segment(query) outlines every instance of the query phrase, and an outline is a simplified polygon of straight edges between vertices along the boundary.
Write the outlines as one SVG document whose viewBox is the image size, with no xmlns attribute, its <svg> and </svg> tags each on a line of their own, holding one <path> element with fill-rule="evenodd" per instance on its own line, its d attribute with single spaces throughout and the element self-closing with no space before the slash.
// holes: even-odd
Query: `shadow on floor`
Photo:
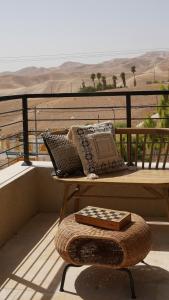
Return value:
<svg viewBox="0 0 169 300">
<path fill-rule="evenodd" d="M 150 226 L 152 234 L 152 242 L 153 240 L 152 246 L 152 250 L 155 251 L 169 251 L 169 222 L 167 223 L 162 223 L 161 221 L 161 224 L 150 224 Z"/>
<path fill-rule="evenodd" d="M 75 288 L 77 293 L 82 299 L 87 300 L 111 300 L 109 299 L 118 300 L 123 300 L 131 298 L 129 284 L 127 276 L 121 272 L 117 270 L 107 269 L 103 268 L 89 267 L 81 272 L 76 280 L 75 284 Z M 169 300 L 169 272 L 161 268 L 153 266 L 146 265 L 140 265 L 132 268 L 132 273 L 134 278 L 135 284 L 136 296 L 141 300 L 162 300 Z"/>
<path fill-rule="evenodd" d="M 15 274 L 24 267 L 28 272 L 30 267 L 25 268 L 24 265 L 28 265 L 30 260 L 33 261 L 32 265 L 36 265 L 39 259 L 45 255 L 47 248 L 54 244 L 53 238 L 49 239 L 50 233 L 57 225 L 58 221 L 58 216 L 55 214 L 39 214 L 34 217 L 14 236 L 0 249 L 0 264 L 1 268 L 0 273 L 0 287 L 6 279 L 11 277 L 11 273 Z"/>
<path fill-rule="evenodd" d="M 61 276 L 63 271 L 64 263 L 55 249 L 54 242 L 54 238 L 57 228 L 57 214 L 38 214 L 11 239 L 0 250 L 0 300 L 53 300 L 62 295 L 66 300 L 70 293 L 58 293 Z M 83 300 L 121 300 L 130 299 L 130 291 L 128 279 L 125 273 L 106 268 L 87 267 L 78 268 L 79 272 L 73 272 L 69 271 L 66 277 L 67 287 L 70 286 L 70 291 L 73 294 L 71 299 L 76 299 L 74 292 Z M 169 300 L 169 272 L 161 268 L 147 265 L 139 265 L 132 268 L 132 271 L 135 282 L 136 293 L 139 300 Z M 154 262 L 158 258 L 158 263 L 161 262 L 165 268 L 164 259 L 167 265 L 167 251 L 169 251 L 169 224 L 165 223 L 151 225 L 153 236 L 153 251 L 166 251 L 165 253 L 155 252 Z M 151 262 L 151 252 L 148 261 Z"/>
</svg>

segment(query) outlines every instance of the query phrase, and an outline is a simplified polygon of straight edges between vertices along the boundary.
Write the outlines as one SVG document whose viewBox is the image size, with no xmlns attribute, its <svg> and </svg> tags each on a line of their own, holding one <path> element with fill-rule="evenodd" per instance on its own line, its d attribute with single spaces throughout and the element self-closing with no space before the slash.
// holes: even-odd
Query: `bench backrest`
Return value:
<svg viewBox="0 0 169 300">
<path fill-rule="evenodd" d="M 148 166 L 150 169 L 155 167 L 157 169 L 161 168 L 164 169 L 166 168 L 166 162 L 168 161 L 169 149 L 169 128 L 115 128 L 115 137 L 118 148 L 121 155 L 130 167 L 130 165 L 136 166 L 141 163 L 141 166 L 143 169 Z M 67 134 L 69 129 L 57 130 L 54 134 Z"/>
<path fill-rule="evenodd" d="M 121 155 L 128 164 L 129 165 L 133 165 L 137 166 L 140 161 L 143 169 L 148 163 L 148 168 L 157 168 L 155 169 L 161 168 L 166 169 L 166 163 L 168 159 L 169 149 L 169 129 L 167 128 L 116 128 L 115 131 L 115 136 L 116 142 L 119 148 Z"/>
</svg>

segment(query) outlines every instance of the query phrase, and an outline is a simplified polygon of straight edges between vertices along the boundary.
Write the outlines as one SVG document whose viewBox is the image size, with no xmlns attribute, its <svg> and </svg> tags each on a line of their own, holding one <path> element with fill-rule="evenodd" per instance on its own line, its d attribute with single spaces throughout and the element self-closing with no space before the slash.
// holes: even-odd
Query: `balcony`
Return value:
<svg viewBox="0 0 169 300">
<path fill-rule="evenodd" d="M 30 95 L 27 97 L 24 96 L 20 98 L 24 107 L 20 110 L 24 117 L 19 120 L 23 128 L 19 137 L 20 143 L 24 145 L 19 154 L 24 161 L 18 161 L 8 158 L 6 168 L 3 167 L 0 173 L 0 249 L 0 299 L 4 300 L 55 299 L 82 299 L 89 300 L 130 299 L 130 293 L 127 278 L 120 272 L 107 269 L 90 267 L 73 268 L 68 271 L 65 288 L 68 293 L 60 293 L 59 288 L 62 272 L 65 264 L 56 251 L 54 245 L 54 237 L 57 230 L 58 222 L 58 214 L 60 210 L 63 193 L 63 188 L 51 178 L 52 164 L 48 161 L 40 161 L 41 154 L 38 161 L 34 159 L 39 153 L 31 152 L 29 147 L 30 139 L 28 124 L 30 124 L 28 107 L 25 104 Z M 163 202 L 157 201 L 133 201 L 122 199 L 118 204 L 119 209 L 126 210 L 130 207 L 131 210 L 143 216 L 150 225 L 153 236 L 153 246 L 151 251 L 145 260 L 147 265 L 140 264 L 132 268 L 136 289 L 138 299 L 151 300 L 158 299 L 168 300 L 169 288 L 169 223 L 166 218 L 165 209 Z M 123 108 L 126 115 L 122 117 L 129 127 L 137 120 L 132 120 L 132 108 L 130 95 L 124 94 L 128 105 Z M 82 207 L 90 203 L 92 205 L 98 205 L 97 198 L 84 199 L 81 203 Z M 116 200 L 107 200 L 106 205 L 112 208 L 117 206 Z M 70 202 L 67 213 L 73 212 L 73 206 Z M 45 158 L 45 152 L 41 157 Z M 97 193 L 101 193 L 98 187 Z M 161 94 L 158 90 L 157 95 Z M 5 151 L 11 151 L 6 148 Z M 150 94 L 154 94 L 153 90 Z"/>
</svg>

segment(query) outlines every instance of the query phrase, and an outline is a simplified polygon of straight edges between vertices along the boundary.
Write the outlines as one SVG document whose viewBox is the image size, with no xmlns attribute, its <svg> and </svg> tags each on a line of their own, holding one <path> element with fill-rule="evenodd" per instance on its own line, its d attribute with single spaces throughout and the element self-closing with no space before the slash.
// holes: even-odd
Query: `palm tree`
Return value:
<svg viewBox="0 0 169 300">
<path fill-rule="evenodd" d="M 134 64 L 131 68 L 131 72 L 133 73 L 133 79 L 134 87 L 136 87 L 136 80 L 135 76 L 136 68 Z"/>
<path fill-rule="evenodd" d="M 104 77 L 103 75 L 101 79 L 102 79 L 103 88 L 105 89 L 107 84 L 106 79 L 105 75 Z"/>
<path fill-rule="evenodd" d="M 94 88 L 95 86 L 95 77 L 96 77 L 95 73 L 92 73 L 90 77 L 93 82 Z"/>
<path fill-rule="evenodd" d="M 112 76 L 113 82 L 113 87 L 116 88 L 117 86 L 117 76 L 115 75 Z"/>
<path fill-rule="evenodd" d="M 125 76 L 126 76 L 124 72 L 123 71 L 120 75 L 121 78 L 123 83 L 123 86 L 126 87 L 126 80 Z"/>
<path fill-rule="evenodd" d="M 98 72 L 97 74 L 97 78 L 99 82 L 100 85 L 100 80 L 102 76 L 101 73 Z"/>
<path fill-rule="evenodd" d="M 85 82 L 86 81 L 82 80 L 82 88 L 84 89 L 86 87 Z"/>
</svg>

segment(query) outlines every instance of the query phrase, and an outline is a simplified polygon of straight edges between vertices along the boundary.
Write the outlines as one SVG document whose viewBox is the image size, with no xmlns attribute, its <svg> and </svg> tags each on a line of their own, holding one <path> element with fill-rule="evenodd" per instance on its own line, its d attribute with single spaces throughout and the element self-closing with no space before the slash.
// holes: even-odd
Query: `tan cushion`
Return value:
<svg viewBox="0 0 169 300">
<path fill-rule="evenodd" d="M 99 124 L 88 126 L 72 126 L 69 135 L 68 133 L 68 138 L 72 138 L 71 139 L 77 148 L 83 166 L 84 172 L 86 175 L 90 173 L 100 174 L 111 173 L 109 172 L 120 170 L 125 168 L 124 162 L 118 153 L 115 142 L 113 136 L 114 130 L 113 126 L 111 122 L 105 122 Z"/>
</svg>

